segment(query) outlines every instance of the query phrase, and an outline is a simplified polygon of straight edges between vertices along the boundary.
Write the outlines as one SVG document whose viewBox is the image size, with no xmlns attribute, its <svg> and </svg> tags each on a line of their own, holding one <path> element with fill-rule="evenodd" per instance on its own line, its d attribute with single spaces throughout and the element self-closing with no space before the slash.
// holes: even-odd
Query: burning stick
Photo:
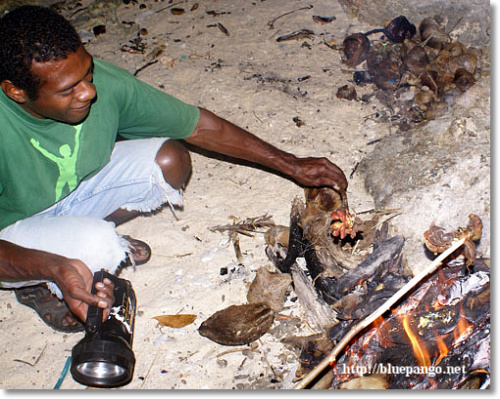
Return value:
<svg viewBox="0 0 500 399">
<path fill-rule="evenodd" d="M 326 368 L 334 362 L 339 354 L 345 347 L 357 334 L 368 326 L 387 311 L 422 280 L 429 275 L 436 271 L 443 261 L 445 259 L 464 244 L 465 238 L 456 241 L 444 252 L 438 257 L 426 268 L 406 284 L 381 306 L 369 316 L 358 323 L 350 330 L 332 350 L 324 360 L 320 363 L 295 386 L 294 389 L 304 389 Z"/>
</svg>

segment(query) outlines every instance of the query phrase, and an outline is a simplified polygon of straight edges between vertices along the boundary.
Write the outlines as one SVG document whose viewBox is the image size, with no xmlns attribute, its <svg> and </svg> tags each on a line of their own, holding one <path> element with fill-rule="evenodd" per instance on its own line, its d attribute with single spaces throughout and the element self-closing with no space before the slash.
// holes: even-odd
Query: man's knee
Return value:
<svg viewBox="0 0 500 399">
<path fill-rule="evenodd" d="M 171 185 L 175 189 L 180 189 L 186 184 L 191 174 L 191 168 L 192 170 L 190 153 L 182 143 L 176 140 L 167 140 L 160 148 L 156 157 L 156 162 L 161 168 L 165 181 Z"/>
</svg>

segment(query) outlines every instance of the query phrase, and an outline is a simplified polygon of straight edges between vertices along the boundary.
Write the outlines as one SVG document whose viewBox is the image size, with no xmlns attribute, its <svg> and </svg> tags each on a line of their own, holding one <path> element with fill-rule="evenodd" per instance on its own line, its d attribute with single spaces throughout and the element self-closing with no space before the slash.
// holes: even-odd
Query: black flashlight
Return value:
<svg viewBox="0 0 500 399">
<path fill-rule="evenodd" d="M 115 301 L 107 320 L 103 321 L 103 309 L 94 306 L 90 306 L 87 313 L 87 318 L 85 327 L 86 333 L 84 337 L 72 350 L 71 371 L 73 378 L 78 382 L 88 386 L 110 388 L 126 385 L 132 379 L 135 363 L 135 357 L 132 349 L 132 345 L 136 306 L 136 298 L 130 282 L 124 279 L 119 278 L 101 269 L 94 274 L 91 293 L 96 294 L 95 284 L 107 278 L 114 283 L 114 295 Z"/>
</svg>

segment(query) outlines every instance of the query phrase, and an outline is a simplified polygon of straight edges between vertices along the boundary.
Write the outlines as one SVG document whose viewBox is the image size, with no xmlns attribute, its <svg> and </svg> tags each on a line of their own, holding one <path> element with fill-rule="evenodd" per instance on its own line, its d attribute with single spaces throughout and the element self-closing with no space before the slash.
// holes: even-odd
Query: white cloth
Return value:
<svg viewBox="0 0 500 399">
<path fill-rule="evenodd" d="M 0 232 L 0 238 L 23 247 L 46 251 L 70 258 L 79 259 L 87 265 L 93 273 L 103 268 L 107 269 L 110 273 L 114 273 L 122 261 L 126 259 L 130 251 L 127 240 L 116 233 L 114 224 L 95 217 L 83 216 L 41 216 L 25 219 L 10 226 Z M 25 281 L 21 282 L 1 282 L 1 286 L 5 288 L 18 288 L 24 286 L 39 284 L 44 281 Z M 61 299 L 63 295 L 55 283 L 48 282 L 49 289 Z"/>
</svg>

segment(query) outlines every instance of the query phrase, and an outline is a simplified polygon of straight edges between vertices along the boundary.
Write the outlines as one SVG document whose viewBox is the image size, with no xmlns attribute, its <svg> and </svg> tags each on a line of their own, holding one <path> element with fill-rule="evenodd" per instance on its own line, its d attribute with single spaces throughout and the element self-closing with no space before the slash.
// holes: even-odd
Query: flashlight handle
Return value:
<svg viewBox="0 0 500 399">
<path fill-rule="evenodd" d="M 103 309 L 97 306 L 93 305 L 89 306 L 87 314 L 86 324 L 85 328 L 88 333 L 93 334 L 97 332 L 101 328 L 102 324 L 103 313 Z M 107 273 L 103 270 L 94 273 L 94 275 L 91 290 L 91 294 L 94 295 L 98 292 L 95 286 L 97 282 L 102 282 L 104 278 Z"/>
</svg>

